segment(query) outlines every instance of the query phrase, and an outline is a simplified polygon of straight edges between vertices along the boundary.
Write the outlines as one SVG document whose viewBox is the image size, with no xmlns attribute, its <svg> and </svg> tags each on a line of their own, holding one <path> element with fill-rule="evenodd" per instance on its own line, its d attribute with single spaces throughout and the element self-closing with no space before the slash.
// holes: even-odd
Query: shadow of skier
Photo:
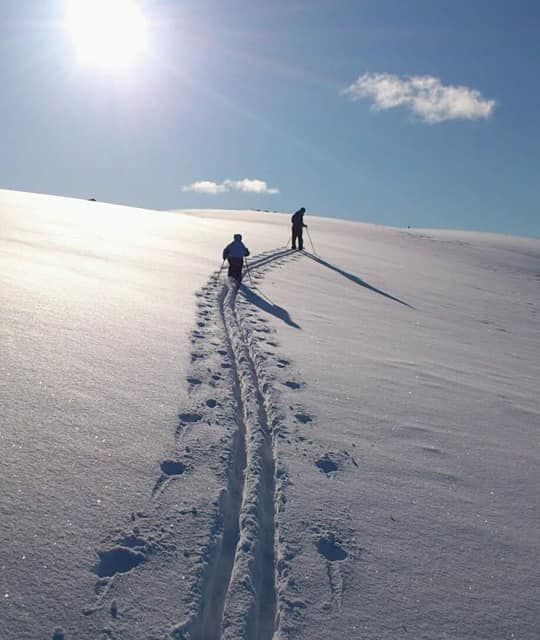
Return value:
<svg viewBox="0 0 540 640">
<path fill-rule="evenodd" d="M 288 325 L 297 329 L 302 329 L 299 325 L 292 320 L 289 314 L 286 310 L 272 302 L 269 298 L 263 297 L 258 294 L 252 289 L 248 287 L 243 283 L 240 286 L 239 291 L 245 298 L 249 302 L 257 306 L 262 310 L 273 315 Z"/>
<path fill-rule="evenodd" d="M 379 289 L 371 285 L 359 277 L 349 273 L 327 262 L 321 258 L 303 249 L 302 253 L 306 256 L 324 266 L 336 272 L 355 283 L 372 291 L 401 304 L 411 309 L 415 308 L 406 302 Z"/>
<path fill-rule="evenodd" d="M 274 262 L 274 261 L 287 256 L 292 255 L 298 253 L 293 250 L 289 249 L 279 248 L 274 251 L 270 253 L 261 255 L 255 258 L 250 258 L 249 265 L 249 270 L 255 270 L 270 263 Z"/>
</svg>

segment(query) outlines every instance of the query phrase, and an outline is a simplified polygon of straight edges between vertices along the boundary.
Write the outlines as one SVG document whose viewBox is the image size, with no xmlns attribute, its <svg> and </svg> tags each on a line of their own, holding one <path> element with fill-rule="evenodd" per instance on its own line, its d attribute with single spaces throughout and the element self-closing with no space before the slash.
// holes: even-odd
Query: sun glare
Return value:
<svg viewBox="0 0 540 640">
<path fill-rule="evenodd" d="M 107 67 L 127 66 L 133 63 L 146 47 L 146 21 L 137 3 L 133 0 L 66 0 L 66 23 L 81 61 L 86 64 Z"/>
</svg>

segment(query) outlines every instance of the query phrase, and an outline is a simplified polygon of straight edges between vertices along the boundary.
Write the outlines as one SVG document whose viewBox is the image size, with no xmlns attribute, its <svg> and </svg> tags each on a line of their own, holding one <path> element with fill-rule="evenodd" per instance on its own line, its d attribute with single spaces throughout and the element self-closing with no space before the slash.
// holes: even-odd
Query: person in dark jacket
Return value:
<svg viewBox="0 0 540 640">
<path fill-rule="evenodd" d="M 292 225 L 292 249 L 297 249 L 296 245 L 298 240 L 298 249 L 303 251 L 303 228 L 307 228 L 307 226 L 303 221 L 303 217 L 306 211 L 304 207 L 302 207 L 293 214 L 291 219 Z"/>
<path fill-rule="evenodd" d="M 250 255 L 248 248 L 242 243 L 242 234 L 234 234 L 234 238 L 233 242 L 226 246 L 223 251 L 223 260 L 227 259 L 229 264 L 228 272 L 228 276 L 234 279 L 239 283 L 242 281 L 242 273 L 244 258 Z"/>
</svg>

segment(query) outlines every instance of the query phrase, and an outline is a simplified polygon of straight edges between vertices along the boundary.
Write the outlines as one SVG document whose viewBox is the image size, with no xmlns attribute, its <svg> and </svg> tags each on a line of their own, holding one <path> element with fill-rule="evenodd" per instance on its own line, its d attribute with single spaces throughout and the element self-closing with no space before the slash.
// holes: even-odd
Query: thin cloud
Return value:
<svg viewBox="0 0 540 640">
<path fill-rule="evenodd" d="M 266 194 L 270 195 L 279 193 L 279 189 L 268 186 L 265 180 L 254 179 L 245 178 L 241 180 L 225 180 L 221 183 L 217 183 L 212 181 L 197 181 L 191 184 L 182 187 L 182 192 L 193 192 L 211 194 L 216 194 L 234 191 L 240 191 L 249 193 Z"/>
<path fill-rule="evenodd" d="M 225 180 L 224 185 L 228 188 L 245 192 L 249 192 L 263 194 L 276 194 L 280 191 L 276 188 L 270 188 L 264 180 L 252 179 L 245 178 L 245 179 L 233 181 L 234 180 Z"/>
<path fill-rule="evenodd" d="M 196 181 L 196 182 L 182 187 L 182 192 L 192 192 L 210 194 L 214 194 L 223 193 L 229 190 L 222 184 L 219 184 L 215 182 L 209 181 Z"/>
<path fill-rule="evenodd" d="M 492 115 L 496 104 L 495 100 L 485 99 L 478 90 L 463 86 L 443 85 L 440 79 L 432 76 L 412 76 L 403 78 L 389 73 L 365 73 L 342 92 L 356 101 L 364 99 L 371 100 L 373 109 L 378 111 L 401 107 L 408 108 L 426 122 L 433 124 L 455 119 L 487 119 Z"/>
</svg>

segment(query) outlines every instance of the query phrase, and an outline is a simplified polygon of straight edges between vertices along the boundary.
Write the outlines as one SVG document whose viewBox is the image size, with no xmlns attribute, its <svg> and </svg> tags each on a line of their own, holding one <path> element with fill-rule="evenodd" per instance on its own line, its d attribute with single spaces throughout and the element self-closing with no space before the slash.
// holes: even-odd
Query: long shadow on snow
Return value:
<svg viewBox="0 0 540 640">
<path fill-rule="evenodd" d="M 274 253 L 270 253 L 246 262 L 250 270 L 254 270 L 258 268 L 266 265 L 278 259 L 286 256 L 291 254 L 295 254 L 297 252 L 289 248 L 285 249 L 280 247 L 281 248 L 276 249 Z"/>
<path fill-rule="evenodd" d="M 286 310 L 272 302 L 269 298 L 264 298 L 256 293 L 253 289 L 251 289 L 244 284 L 241 284 L 239 290 L 246 299 L 249 302 L 257 306 L 262 310 L 273 315 L 284 322 L 288 325 L 297 329 L 301 329 L 301 327 L 291 319 L 289 314 Z"/>
<path fill-rule="evenodd" d="M 321 258 L 303 249 L 302 253 L 316 262 L 340 274 L 359 285 L 405 306 L 414 310 L 413 306 L 371 285 L 359 277 L 349 273 L 327 262 Z"/>
</svg>

